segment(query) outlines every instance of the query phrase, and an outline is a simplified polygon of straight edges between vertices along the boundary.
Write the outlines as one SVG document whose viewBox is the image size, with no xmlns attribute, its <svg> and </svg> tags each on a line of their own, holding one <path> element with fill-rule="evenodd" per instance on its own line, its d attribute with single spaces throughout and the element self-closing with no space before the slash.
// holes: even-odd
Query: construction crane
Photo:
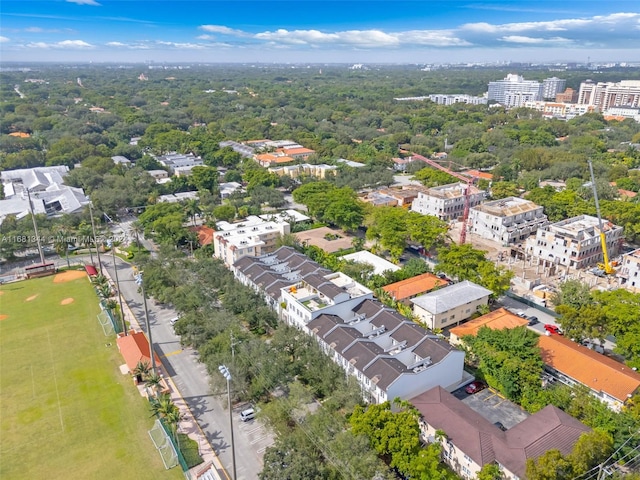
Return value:
<svg viewBox="0 0 640 480">
<path fill-rule="evenodd" d="M 418 154 L 412 153 L 412 158 L 422 161 L 435 168 L 445 172 L 454 177 L 457 178 L 466 183 L 466 186 L 464 194 L 464 209 L 462 219 L 462 228 L 460 234 L 459 243 L 463 245 L 466 241 L 466 236 L 470 205 L 471 187 L 473 183 L 474 179 L 463 175 L 441 165 L 430 159 Z"/>
<path fill-rule="evenodd" d="M 609 260 L 606 242 L 606 238 L 603 226 L 598 197 L 596 184 L 594 176 L 592 163 L 591 159 L 588 159 L 589 171 L 590 169 L 591 182 L 596 208 L 597 216 L 599 224 L 601 246 L 603 253 L 603 264 L 598 264 L 598 268 L 608 275 L 616 272 Z"/>
</svg>

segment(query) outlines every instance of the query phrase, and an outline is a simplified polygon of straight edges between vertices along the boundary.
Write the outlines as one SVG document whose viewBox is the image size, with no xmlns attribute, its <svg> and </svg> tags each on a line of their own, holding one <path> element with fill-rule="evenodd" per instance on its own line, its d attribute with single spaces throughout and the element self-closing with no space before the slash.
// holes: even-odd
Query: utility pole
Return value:
<svg viewBox="0 0 640 480">
<path fill-rule="evenodd" d="M 127 331 L 125 320 L 123 307 L 122 296 L 120 289 L 117 264 L 116 265 L 115 244 L 109 239 L 109 245 L 112 250 L 112 254 L 114 269 L 119 302 L 120 310 L 122 321 L 123 332 L 126 337 Z"/>
<path fill-rule="evenodd" d="M 43 252 L 38 231 L 36 219 L 34 213 L 30 194 L 30 190 L 27 187 L 27 192 L 29 204 L 29 208 L 33 223 L 36 240 L 39 254 L 41 262 L 41 265 L 45 263 L 44 253 Z"/>
<path fill-rule="evenodd" d="M 149 343 L 150 353 L 150 358 L 152 371 L 153 375 L 157 375 L 156 365 L 154 355 L 151 326 L 150 324 L 146 296 L 144 286 L 143 276 L 142 276 L 144 272 L 140 271 L 135 279 L 137 285 L 141 286 L 141 291 L 143 298 L 143 302 L 145 314 L 145 320 L 146 324 Z"/>
<path fill-rule="evenodd" d="M 89 206 L 91 221 L 93 237 L 93 239 L 95 243 L 99 269 L 102 276 L 103 272 L 100 258 L 99 251 L 96 234 L 95 230 L 95 226 L 92 207 L 92 202 L 89 202 Z"/>
<path fill-rule="evenodd" d="M 233 473 L 232 480 L 237 480 L 236 469 L 235 453 L 234 436 L 232 414 L 231 394 L 230 387 L 231 375 L 228 369 L 225 365 L 220 365 L 219 370 L 226 380 L 227 381 L 228 395 L 229 421 L 230 420 L 231 435 L 230 437 L 231 441 L 232 457 L 232 471 Z"/>
</svg>

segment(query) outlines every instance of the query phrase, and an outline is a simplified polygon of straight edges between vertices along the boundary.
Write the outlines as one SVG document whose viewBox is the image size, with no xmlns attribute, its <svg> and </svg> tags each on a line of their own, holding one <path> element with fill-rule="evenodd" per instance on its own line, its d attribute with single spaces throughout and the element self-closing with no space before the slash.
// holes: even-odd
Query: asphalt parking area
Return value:
<svg viewBox="0 0 640 480">
<path fill-rule="evenodd" d="M 466 397 L 461 399 L 461 395 L 454 395 L 464 402 L 468 406 L 488 420 L 492 423 L 501 422 L 503 426 L 507 429 L 511 428 L 525 419 L 530 415 L 521 408 L 521 407 L 503 397 L 500 393 L 488 388 L 475 394 L 469 395 L 465 393 Z"/>
</svg>

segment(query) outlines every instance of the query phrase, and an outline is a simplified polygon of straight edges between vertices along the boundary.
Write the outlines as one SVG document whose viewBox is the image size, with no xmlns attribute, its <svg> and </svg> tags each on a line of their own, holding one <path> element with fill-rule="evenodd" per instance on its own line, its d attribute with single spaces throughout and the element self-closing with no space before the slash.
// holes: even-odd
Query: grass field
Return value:
<svg viewBox="0 0 640 480">
<path fill-rule="evenodd" d="M 184 478 L 179 467 L 166 471 L 147 433 L 153 423 L 147 401 L 140 396 L 130 377 L 121 374 L 118 367 L 123 363 L 113 337 L 105 337 L 96 317 L 99 312 L 98 300 L 86 276 L 78 279 L 56 284 L 53 276 L 0 286 L 0 479 L 8 479 L 133 479 L 175 479 Z"/>
</svg>

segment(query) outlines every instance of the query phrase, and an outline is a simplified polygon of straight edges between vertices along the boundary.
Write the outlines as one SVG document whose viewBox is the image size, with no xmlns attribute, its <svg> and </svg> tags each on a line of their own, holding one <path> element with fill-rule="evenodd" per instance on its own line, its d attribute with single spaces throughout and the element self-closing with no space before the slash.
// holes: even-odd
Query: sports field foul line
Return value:
<svg viewBox="0 0 640 480">
<path fill-rule="evenodd" d="M 49 330 L 47 328 L 47 336 L 49 345 L 51 361 L 51 365 L 53 370 L 53 375 L 57 398 L 57 402 L 61 427 L 62 432 L 64 432 L 64 425 L 62 413 L 61 409 L 61 405 L 56 373 L 52 346 L 50 338 Z"/>
</svg>

